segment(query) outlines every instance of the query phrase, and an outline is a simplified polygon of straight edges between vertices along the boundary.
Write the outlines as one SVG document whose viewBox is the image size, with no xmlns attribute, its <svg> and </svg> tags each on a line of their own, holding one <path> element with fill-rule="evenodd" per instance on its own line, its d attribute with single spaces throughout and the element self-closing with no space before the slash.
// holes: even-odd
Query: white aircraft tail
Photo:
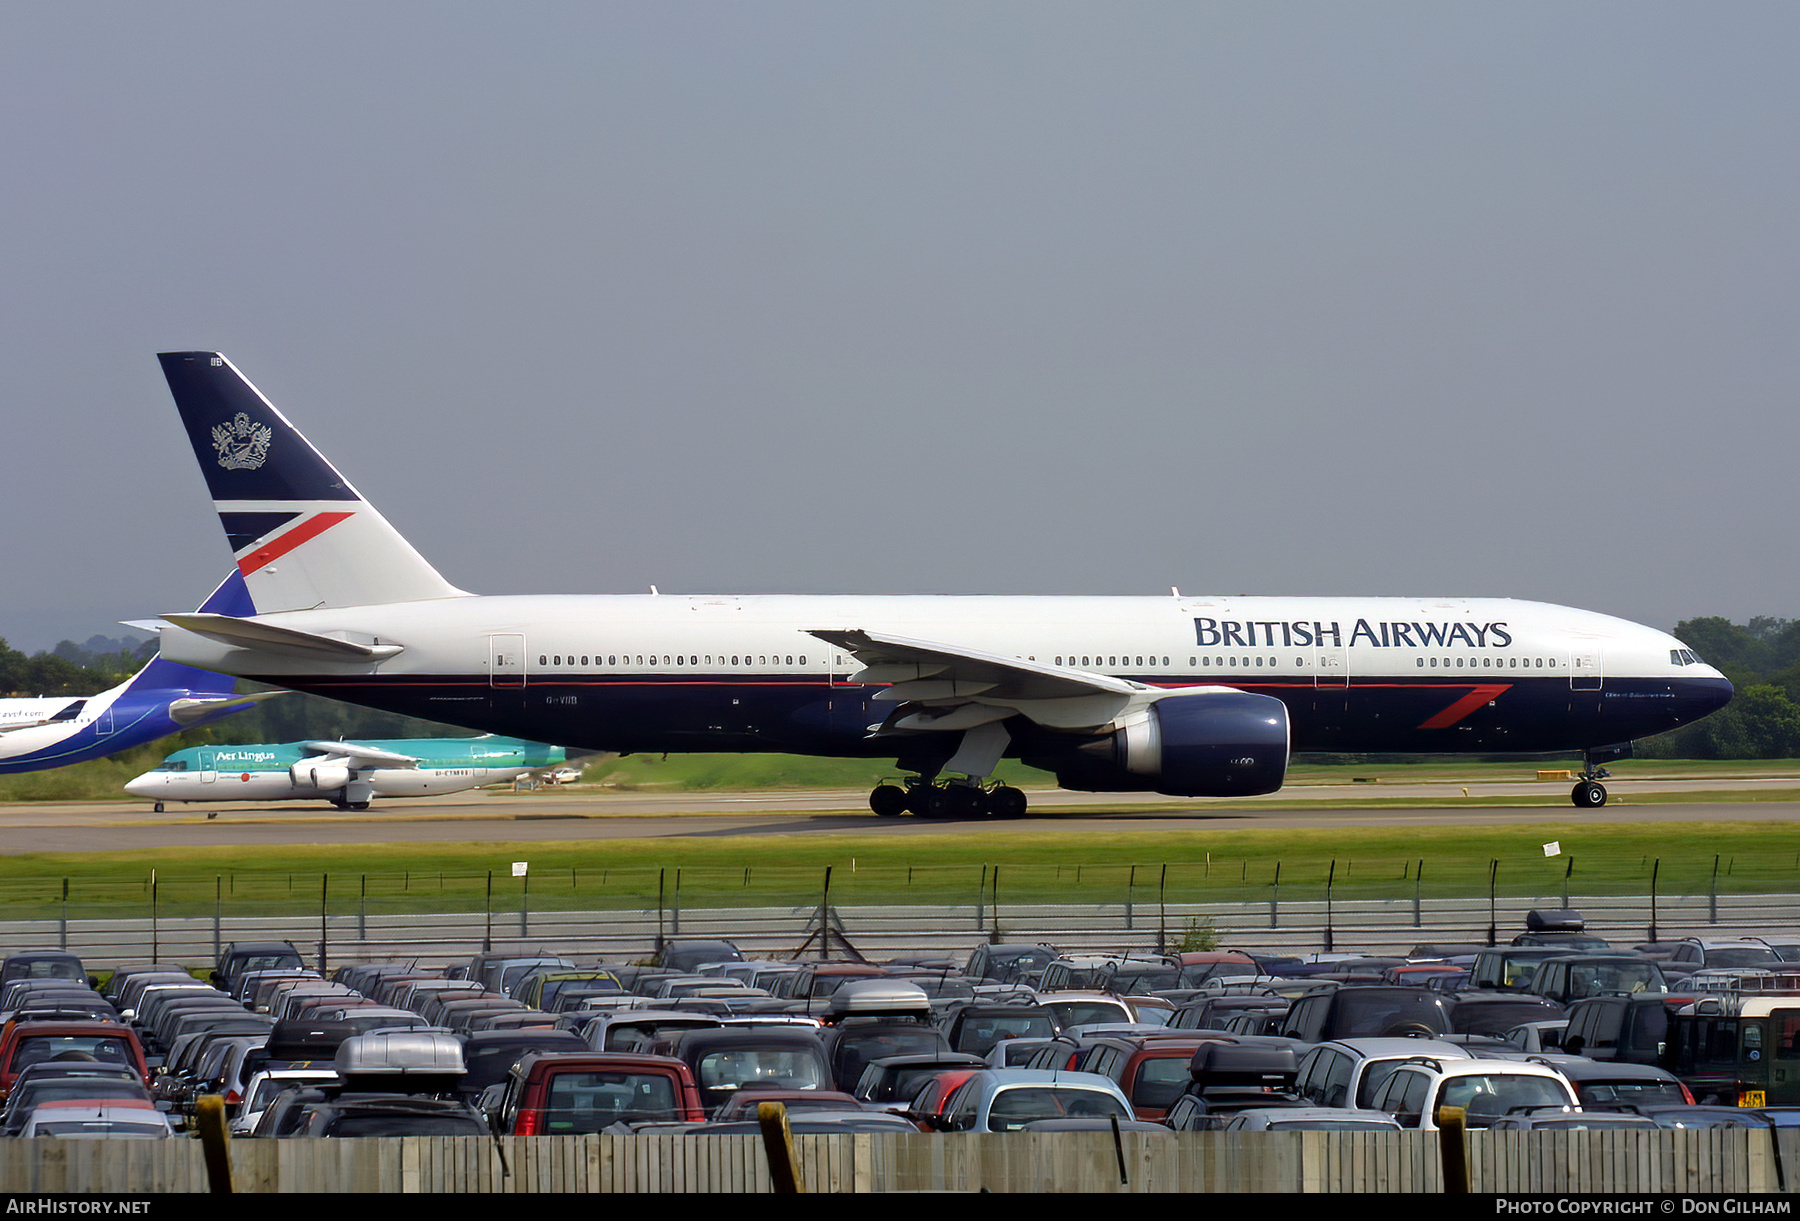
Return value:
<svg viewBox="0 0 1800 1221">
<path fill-rule="evenodd" d="M 211 352 L 160 353 L 160 361 L 257 614 L 464 596 L 466 592 L 452 586 L 396 531 L 225 357 Z"/>
</svg>

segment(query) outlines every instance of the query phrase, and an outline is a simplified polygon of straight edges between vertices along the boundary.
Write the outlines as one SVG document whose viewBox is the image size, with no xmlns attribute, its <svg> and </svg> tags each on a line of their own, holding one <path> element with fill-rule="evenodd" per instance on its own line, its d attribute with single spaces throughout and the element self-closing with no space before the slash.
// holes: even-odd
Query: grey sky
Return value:
<svg viewBox="0 0 1800 1221">
<path fill-rule="evenodd" d="M 230 561 L 152 354 L 167 348 L 224 350 L 455 583 L 483 592 L 951 592 L 1484 594 L 1562 601 L 1667 627 L 1692 614 L 1800 614 L 1791 556 L 1800 351 L 1799 7 L 1789 4 L 367 4 L 43 4 L 0 2 L 0 251 L 7 525 L 0 538 L 0 636 L 29 650 L 198 602 Z"/>
</svg>

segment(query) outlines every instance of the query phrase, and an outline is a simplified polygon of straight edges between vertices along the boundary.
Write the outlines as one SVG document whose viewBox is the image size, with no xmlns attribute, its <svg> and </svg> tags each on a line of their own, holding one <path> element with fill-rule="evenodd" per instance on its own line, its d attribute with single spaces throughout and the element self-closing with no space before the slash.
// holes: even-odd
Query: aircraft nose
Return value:
<svg viewBox="0 0 1800 1221">
<path fill-rule="evenodd" d="M 135 796 L 146 797 L 153 795 L 154 782 L 151 776 L 147 774 L 134 778 L 123 786 L 125 791 Z"/>
<path fill-rule="evenodd" d="M 1735 696 L 1735 689 L 1729 679 L 1720 676 L 1715 678 L 1697 678 L 1685 680 L 1680 686 L 1680 720 L 1685 723 L 1700 719 L 1727 706 Z"/>
</svg>

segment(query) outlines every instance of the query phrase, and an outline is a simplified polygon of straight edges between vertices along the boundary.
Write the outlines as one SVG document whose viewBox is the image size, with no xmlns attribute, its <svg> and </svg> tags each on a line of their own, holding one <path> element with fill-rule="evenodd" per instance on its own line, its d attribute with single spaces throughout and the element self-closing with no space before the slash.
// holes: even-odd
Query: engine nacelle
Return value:
<svg viewBox="0 0 1800 1221">
<path fill-rule="evenodd" d="M 292 781 L 298 787 L 326 791 L 340 789 L 350 783 L 353 774 L 347 762 L 341 759 L 320 758 L 303 760 L 292 765 L 289 770 Z"/>
<path fill-rule="evenodd" d="M 1226 689 L 1161 698 L 1143 716 L 1105 739 L 1080 749 L 1085 758 L 1057 770 L 1059 785 L 1081 791 L 1152 791 L 1181 796 L 1249 796 L 1277 791 L 1282 785 L 1289 756 L 1289 723 L 1285 704 L 1272 697 Z"/>
</svg>

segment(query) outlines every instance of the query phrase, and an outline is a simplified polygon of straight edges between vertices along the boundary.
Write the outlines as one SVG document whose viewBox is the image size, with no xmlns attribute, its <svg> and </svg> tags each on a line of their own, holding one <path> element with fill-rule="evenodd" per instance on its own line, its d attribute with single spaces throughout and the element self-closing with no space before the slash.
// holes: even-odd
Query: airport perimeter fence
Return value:
<svg viewBox="0 0 1800 1221">
<path fill-rule="evenodd" d="M 290 939 L 323 965 L 377 957 L 448 963 L 484 949 L 553 950 L 586 958 L 640 960 L 668 937 L 724 938 L 765 957 L 881 957 L 910 951 L 962 955 L 980 941 L 1047 942 L 1064 950 L 1165 952 L 1217 946 L 1296 951 L 1369 951 L 1404 954 L 1419 944 L 1505 942 L 1522 929 L 1531 908 L 1578 908 L 1595 934 L 1623 944 L 1678 937 L 1800 934 L 1800 878 L 1791 862 L 1663 861 L 1634 859 L 1584 871 L 1520 868 L 1516 880 L 1497 861 L 1330 862 L 1323 878 L 1283 878 L 1277 861 L 1260 883 L 1209 862 L 1128 866 L 956 866 L 801 869 L 576 868 L 515 876 L 502 871 L 314 873 L 147 874 L 141 878 L 0 879 L 0 950 L 63 947 L 101 966 L 142 958 L 209 964 L 226 941 Z M 1462 894 L 1440 895 L 1420 879 L 1441 872 L 1475 880 Z M 1598 880 L 1602 889 L 1571 889 Z"/>
</svg>

